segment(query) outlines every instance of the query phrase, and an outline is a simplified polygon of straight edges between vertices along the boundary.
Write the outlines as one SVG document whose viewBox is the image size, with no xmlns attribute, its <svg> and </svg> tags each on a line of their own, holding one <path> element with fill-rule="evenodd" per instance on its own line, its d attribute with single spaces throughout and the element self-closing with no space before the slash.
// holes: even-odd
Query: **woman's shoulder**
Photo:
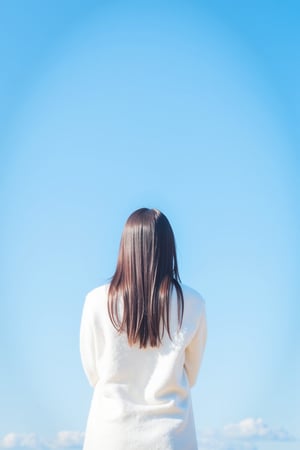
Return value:
<svg viewBox="0 0 300 450">
<path fill-rule="evenodd" d="M 185 308 L 196 312 L 196 310 L 198 314 L 204 311 L 206 307 L 206 301 L 201 292 L 185 284 L 181 284 L 184 300 Z"/>
<path fill-rule="evenodd" d="M 85 296 L 85 302 L 90 306 L 88 307 L 92 308 L 95 306 L 99 307 L 99 302 L 107 298 L 109 283 L 105 284 L 102 284 L 95 287 L 88 291 Z"/>
<path fill-rule="evenodd" d="M 87 298 L 92 298 L 96 297 L 100 295 L 106 295 L 109 287 L 109 283 L 105 283 L 107 284 L 102 284 L 95 287 L 88 291 L 86 295 Z"/>
</svg>

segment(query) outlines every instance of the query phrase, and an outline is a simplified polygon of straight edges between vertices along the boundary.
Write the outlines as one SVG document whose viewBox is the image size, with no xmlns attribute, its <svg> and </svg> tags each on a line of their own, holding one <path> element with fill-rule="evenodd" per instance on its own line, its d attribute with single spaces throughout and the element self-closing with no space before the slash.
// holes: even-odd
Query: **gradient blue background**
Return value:
<svg viewBox="0 0 300 450">
<path fill-rule="evenodd" d="M 80 448 L 92 393 L 82 370 L 79 353 L 79 326 L 84 297 L 89 290 L 108 280 L 114 270 L 121 231 L 127 217 L 136 207 L 158 207 L 170 218 L 177 240 L 181 279 L 201 292 L 207 303 L 208 341 L 193 398 L 200 450 L 284 450 L 300 448 L 299 277 L 300 270 L 299 145 L 300 92 L 299 33 L 300 8 L 298 2 L 240 1 L 105 1 L 19 1 L 0 2 L 0 102 L 1 290 L 0 448 Z"/>
</svg>

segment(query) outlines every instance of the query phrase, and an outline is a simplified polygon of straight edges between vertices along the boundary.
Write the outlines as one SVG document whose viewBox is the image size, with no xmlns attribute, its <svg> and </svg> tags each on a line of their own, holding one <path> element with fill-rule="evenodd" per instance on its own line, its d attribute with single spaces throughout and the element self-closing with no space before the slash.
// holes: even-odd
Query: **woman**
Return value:
<svg viewBox="0 0 300 450">
<path fill-rule="evenodd" d="M 116 270 L 109 284 L 94 288 L 85 297 L 80 328 L 80 354 L 84 371 L 90 384 L 94 389 L 86 427 L 83 450 L 197 450 L 197 444 L 190 388 L 195 384 L 206 344 L 207 334 L 205 301 L 199 293 L 181 283 L 178 270 L 174 236 L 169 221 L 163 213 L 156 209 L 141 208 L 130 215 L 123 230 Z"/>
</svg>

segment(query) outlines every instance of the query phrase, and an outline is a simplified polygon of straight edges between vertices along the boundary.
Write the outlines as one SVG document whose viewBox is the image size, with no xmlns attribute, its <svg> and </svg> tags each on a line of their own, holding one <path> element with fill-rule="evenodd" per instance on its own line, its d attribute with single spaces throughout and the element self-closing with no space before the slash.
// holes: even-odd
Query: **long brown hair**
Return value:
<svg viewBox="0 0 300 450">
<path fill-rule="evenodd" d="M 126 331 L 129 344 L 139 343 L 140 348 L 145 347 L 150 343 L 151 348 L 161 345 L 165 327 L 171 340 L 169 313 L 171 289 L 175 287 L 177 294 L 177 311 L 179 327 L 181 327 L 184 309 L 184 301 L 178 269 L 174 233 L 166 216 L 160 211 L 156 209 L 140 208 L 132 213 L 127 220 L 122 234 L 117 265 L 115 272 L 111 280 L 108 293 L 108 310 L 111 321 L 115 328 L 120 332 Z M 123 301 L 123 318 L 118 317 L 118 302 L 121 297 Z"/>
</svg>

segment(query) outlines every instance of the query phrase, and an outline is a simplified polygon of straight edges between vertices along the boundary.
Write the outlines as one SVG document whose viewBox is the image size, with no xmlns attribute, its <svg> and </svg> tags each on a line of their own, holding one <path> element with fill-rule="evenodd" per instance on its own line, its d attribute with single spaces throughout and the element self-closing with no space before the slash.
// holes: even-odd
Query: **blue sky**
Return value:
<svg viewBox="0 0 300 450">
<path fill-rule="evenodd" d="M 0 375 L 0 448 L 80 448 L 92 394 L 82 369 L 79 354 L 79 325 L 85 293 L 108 280 L 114 270 L 122 227 L 130 212 L 141 206 L 160 208 L 169 218 L 176 235 L 181 279 L 201 292 L 207 303 L 208 337 L 206 351 L 193 398 L 200 448 L 204 450 L 292 450 L 300 448 L 299 329 L 299 192 L 299 104 L 299 6 L 297 2 L 219 1 L 201 2 L 65 1 L 2 1 L 0 7 L 1 68 L 0 75 L 0 119 L 1 276 L 2 313 L 0 317 L 2 367 Z"/>
</svg>

